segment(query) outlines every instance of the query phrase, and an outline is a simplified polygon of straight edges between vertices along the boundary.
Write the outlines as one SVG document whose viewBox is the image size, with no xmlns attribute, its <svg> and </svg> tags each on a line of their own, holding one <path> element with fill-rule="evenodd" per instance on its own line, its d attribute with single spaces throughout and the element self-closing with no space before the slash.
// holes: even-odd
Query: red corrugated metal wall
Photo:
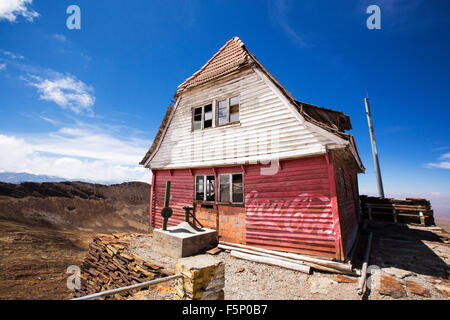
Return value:
<svg viewBox="0 0 450 320">
<path fill-rule="evenodd" d="M 329 155 L 281 161 L 279 171 L 273 175 L 261 175 L 261 165 L 246 165 L 244 177 L 245 208 L 246 214 L 244 223 L 246 227 L 245 236 L 239 242 L 244 241 L 249 245 L 258 246 L 280 250 L 332 257 L 339 259 L 343 259 L 340 226 L 338 214 L 337 190 L 335 184 L 334 165 L 333 158 Z M 165 170 L 153 170 L 154 180 L 151 220 L 152 225 L 159 228 L 162 224 L 160 213 L 163 207 L 165 184 L 167 180 L 171 181 L 171 194 L 170 205 L 174 211 L 174 215 L 169 220 L 169 226 L 175 225 L 183 221 L 184 215 L 182 207 L 187 205 L 192 206 L 194 198 L 194 178 L 196 174 L 215 174 L 235 172 L 242 172 L 242 166 L 220 168 Z M 346 231 L 348 223 L 344 221 L 343 225 Z M 229 230 L 221 230 L 219 224 L 219 234 Z M 219 220 L 223 210 L 218 210 Z M 227 223 L 223 223 L 224 229 Z M 348 217 L 347 213 L 344 218 Z"/>
<path fill-rule="evenodd" d="M 327 161 L 324 156 L 281 161 L 281 169 L 274 175 L 260 175 L 261 165 L 246 166 L 245 187 L 247 216 L 246 217 L 246 241 L 248 245 L 262 246 L 279 250 L 305 253 L 323 256 L 338 257 L 338 240 L 339 234 L 336 234 L 336 218 L 333 214 Z"/>
<path fill-rule="evenodd" d="M 173 226 L 178 224 L 184 220 L 184 214 L 183 206 L 192 206 L 194 197 L 194 176 L 192 176 L 189 170 L 154 170 L 153 173 L 155 178 L 153 199 L 154 203 L 154 210 L 151 216 L 153 217 L 152 221 L 152 225 L 158 228 L 162 227 L 162 218 L 160 213 L 164 206 L 165 185 L 167 181 L 171 181 L 170 203 L 169 204 L 173 210 L 173 214 L 168 222 L 168 226 Z"/>
</svg>

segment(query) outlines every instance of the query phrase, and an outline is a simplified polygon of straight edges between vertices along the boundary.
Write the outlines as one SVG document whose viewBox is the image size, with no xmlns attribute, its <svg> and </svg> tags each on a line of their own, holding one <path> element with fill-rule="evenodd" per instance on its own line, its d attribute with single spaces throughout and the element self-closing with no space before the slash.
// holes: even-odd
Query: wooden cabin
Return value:
<svg viewBox="0 0 450 320">
<path fill-rule="evenodd" d="M 153 172 L 150 202 L 150 224 L 154 227 L 162 227 L 161 211 L 164 204 L 165 182 L 171 181 L 170 206 L 175 214 L 169 219 L 169 227 L 185 220 L 183 206 L 193 206 L 196 218 L 206 227 L 216 229 L 222 241 L 345 260 L 357 234 L 358 222 L 358 185 L 357 174 L 364 171 L 353 137 L 344 131 L 351 129 L 350 119 L 344 113 L 297 101 L 252 54 L 238 37 L 233 37 L 199 70 L 178 86 L 173 103 L 168 109 L 151 147 L 140 163 Z"/>
</svg>

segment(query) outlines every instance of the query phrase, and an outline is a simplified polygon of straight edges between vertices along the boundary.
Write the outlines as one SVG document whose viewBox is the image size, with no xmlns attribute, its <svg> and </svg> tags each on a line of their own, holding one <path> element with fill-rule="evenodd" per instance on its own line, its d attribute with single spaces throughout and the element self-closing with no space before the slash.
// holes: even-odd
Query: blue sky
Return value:
<svg viewBox="0 0 450 320">
<path fill-rule="evenodd" d="M 368 88 L 386 195 L 391 196 L 423 196 L 431 199 L 441 213 L 450 215 L 450 102 L 450 45 L 447 34 L 450 29 L 449 2 L 436 0 L 285 1 L 127 1 L 1 0 L 0 9 L 0 146 L 2 150 L 0 171 L 20 171 L 102 181 L 149 180 L 151 175 L 137 164 L 149 146 L 178 85 L 198 69 L 230 38 L 237 35 L 257 57 L 298 100 L 343 111 L 350 116 L 357 145 L 367 172 L 359 178 L 361 193 L 376 194 L 376 183 L 363 101 Z M 381 8 L 381 30 L 369 30 L 366 26 L 366 8 L 374 3 Z M 69 30 L 66 26 L 66 9 L 73 3 L 81 8 L 81 30 Z"/>
</svg>

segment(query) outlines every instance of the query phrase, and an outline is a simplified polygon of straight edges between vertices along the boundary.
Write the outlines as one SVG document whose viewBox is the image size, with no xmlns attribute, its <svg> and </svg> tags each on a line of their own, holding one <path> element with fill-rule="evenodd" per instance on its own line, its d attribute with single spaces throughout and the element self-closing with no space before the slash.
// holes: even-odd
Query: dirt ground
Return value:
<svg viewBox="0 0 450 320">
<path fill-rule="evenodd" d="M 224 251 L 213 257 L 225 263 L 225 299 L 234 300 L 253 299 L 308 300 L 357 300 L 366 299 L 373 300 L 396 299 L 418 300 L 429 299 L 437 300 L 450 299 L 450 267 L 450 246 L 448 238 L 449 234 L 437 227 L 425 227 L 372 221 L 367 229 L 374 232 L 373 244 L 370 263 L 373 276 L 369 275 L 367 293 L 363 298 L 357 294 L 358 278 L 315 271 L 310 275 L 278 267 L 237 259 Z M 151 249 L 151 236 L 136 237 L 131 249 L 137 255 L 156 264 L 175 269 L 176 259 L 158 254 Z M 139 299 L 171 299 L 170 285 L 166 285 L 164 294 L 157 295 L 158 288 L 147 294 L 141 293 Z M 360 264 L 365 250 L 366 243 L 363 234 L 356 252 L 355 266 Z"/>
<path fill-rule="evenodd" d="M 419 225 L 406 225 L 371 221 L 368 229 L 374 232 L 373 248 L 370 263 L 373 267 L 373 276 L 370 282 L 372 287 L 369 291 L 368 299 L 380 300 L 391 299 L 416 300 L 431 299 L 435 300 L 450 299 L 450 246 L 449 233 L 438 227 L 423 227 Z"/>
<path fill-rule="evenodd" d="M 0 299 L 66 299 L 70 297 L 71 292 L 67 289 L 66 282 L 68 275 L 66 271 L 69 265 L 79 265 L 88 249 L 88 245 L 92 238 L 94 233 L 75 230 L 66 231 L 36 226 L 29 226 L 16 222 L 0 220 Z"/>
<path fill-rule="evenodd" d="M 450 253 L 449 235 L 438 228 L 427 228 L 416 226 L 396 225 L 392 223 L 372 222 L 368 229 L 374 232 L 373 245 L 370 264 L 375 266 L 373 274 L 369 279 L 370 287 L 365 298 L 371 300 L 396 299 L 449 299 L 450 295 L 449 267 Z M 0 220 L 0 299 L 68 299 L 71 293 L 66 287 L 66 270 L 69 265 L 78 265 L 84 257 L 94 234 L 90 232 L 74 230 L 57 230 L 44 227 L 28 226 L 15 222 Z M 228 252 L 221 252 L 213 258 L 223 261 L 225 265 L 225 298 L 232 300 L 251 299 L 313 300 L 335 300 L 362 299 L 357 293 L 357 278 L 315 271 L 310 275 L 278 267 L 232 258 Z M 151 249 L 152 235 L 138 235 L 131 241 L 129 249 L 135 254 L 148 261 L 175 271 L 176 259 L 157 254 Z M 173 283 L 167 282 L 140 293 L 131 298 L 136 300 L 155 299 L 173 299 Z M 366 246 L 363 238 L 357 254 L 361 256 Z"/>
</svg>

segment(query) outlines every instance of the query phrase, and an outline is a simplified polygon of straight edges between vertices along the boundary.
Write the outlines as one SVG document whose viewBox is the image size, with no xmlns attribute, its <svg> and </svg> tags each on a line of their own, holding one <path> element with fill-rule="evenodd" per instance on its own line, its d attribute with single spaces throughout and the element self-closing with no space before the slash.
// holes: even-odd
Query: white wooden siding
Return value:
<svg viewBox="0 0 450 320">
<path fill-rule="evenodd" d="M 180 168 L 214 166 L 254 163 L 268 158 L 275 159 L 283 159 L 318 154 L 326 152 L 326 146 L 337 143 L 328 136 L 312 130 L 309 124 L 305 123 L 301 117 L 295 116 L 290 108 L 267 83 L 263 76 L 250 68 L 239 73 L 201 87 L 188 91 L 182 95 L 159 147 L 149 162 L 150 168 Z M 232 95 L 240 95 L 240 123 L 231 125 L 205 129 L 192 132 L 192 108 L 208 104 L 214 101 Z M 277 141 L 269 135 L 276 132 L 278 137 Z"/>
</svg>

